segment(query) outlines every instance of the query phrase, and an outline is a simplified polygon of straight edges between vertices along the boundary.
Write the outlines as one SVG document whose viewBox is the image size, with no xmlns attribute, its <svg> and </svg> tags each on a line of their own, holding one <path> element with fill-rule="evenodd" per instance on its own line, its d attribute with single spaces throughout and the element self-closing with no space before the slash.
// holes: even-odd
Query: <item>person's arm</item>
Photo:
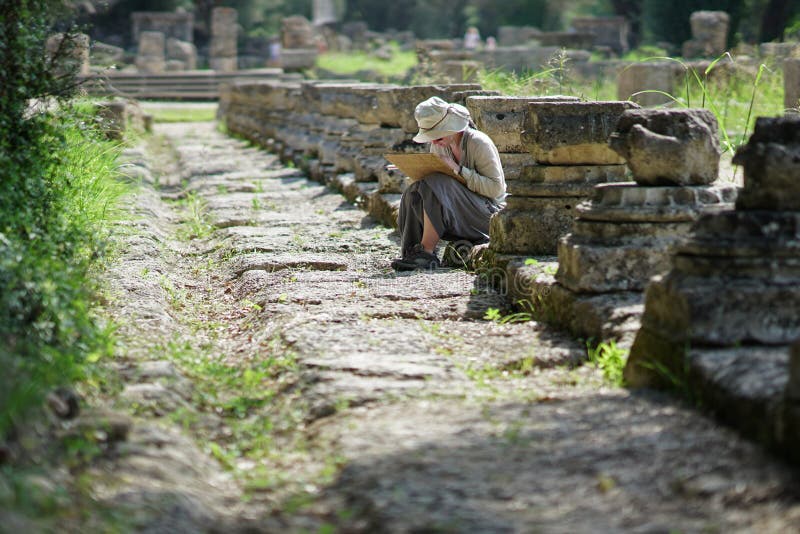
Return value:
<svg viewBox="0 0 800 534">
<path fill-rule="evenodd" d="M 483 196 L 494 199 L 504 194 L 506 190 L 504 175 L 499 154 L 495 146 L 490 140 L 479 137 L 473 138 L 472 154 L 475 168 L 469 168 L 461 166 L 459 173 L 465 180 L 469 189 Z"/>
</svg>

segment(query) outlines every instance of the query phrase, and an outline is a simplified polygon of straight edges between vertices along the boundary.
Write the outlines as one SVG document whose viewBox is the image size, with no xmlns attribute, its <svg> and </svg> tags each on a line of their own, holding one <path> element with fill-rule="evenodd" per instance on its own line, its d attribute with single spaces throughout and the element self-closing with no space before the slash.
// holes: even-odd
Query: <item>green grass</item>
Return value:
<svg viewBox="0 0 800 534">
<path fill-rule="evenodd" d="M 756 117 L 783 115 L 783 75 L 781 69 L 766 64 L 750 67 L 735 64 L 734 70 L 726 66 L 726 60 L 734 60 L 729 56 L 722 56 L 711 62 L 709 67 L 704 71 L 697 72 L 681 59 L 662 56 L 644 56 L 648 52 L 658 52 L 657 48 L 632 51 L 626 58 L 638 61 L 671 61 L 677 63 L 686 73 L 672 93 L 666 94 L 672 101 L 669 107 L 678 108 L 707 108 L 717 117 L 723 150 L 733 152 L 746 141 L 748 135 L 752 133 Z M 542 96 L 560 94 L 575 96 L 588 101 L 616 100 L 616 79 L 584 80 L 574 75 L 568 60 L 562 56 L 554 56 L 547 67 L 537 72 L 523 74 L 501 71 L 481 71 L 477 74 L 484 89 L 496 90 L 511 96 L 538 95 Z"/>
<path fill-rule="evenodd" d="M 49 149 L 50 163 L 43 169 L 30 168 L 25 178 L 29 184 L 42 179 L 39 196 L 22 195 L 17 211 L 9 211 L 0 216 L 0 310 L 0 363 L 4 370 L 0 382 L 0 436 L 22 420 L 29 411 L 41 405 L 41 399 L 50 388 L 77 380 L 85 375 L 87 362 L 97 361 L 113 344 L 109 342 L 110 330 L 99 326 L 94 315 L 92 301 L 98 287 L 94 273 L 109 254 L 107 240 L 113 220 L 118 216 L 118 203 L 129 187 L 117 178 L 117 159 L 120 147 L 92 129 L 92 119 L 71 108 L 62 108 L 57 114 L 42 119 L 50 125 L 49 134 L 42 141 Z M 6 193 L 6 202 L 14 203 L 15 191 Z"/>
<path fill-rule="evenodd" d="M 163 123 L 188 122 L 210 122 L 216 120 L 216 106 L 211 106 L 195 107 L 197 106 L 185 107 L 180 106 L 172 107 L 166 107 L 146 106 L 146 109 L 153 117 L 154 122 Z"/>
<path fill-rule="evenodd" d="M 403 78 L 408 70 L 417 64 L 416 54 L 412 51 L 400 51 L 397 46 L 393 46 L 393 54 L 390 60 L 380 59 L 364 52 L 354 52 L 350 53 L 330 52 L 322 54 L 317 58 L 317 68 L 340 75 L 351 75 L 355 76 L 362 71 L 373 71 L 388 80 L 395 80 Z"/>
</svg>

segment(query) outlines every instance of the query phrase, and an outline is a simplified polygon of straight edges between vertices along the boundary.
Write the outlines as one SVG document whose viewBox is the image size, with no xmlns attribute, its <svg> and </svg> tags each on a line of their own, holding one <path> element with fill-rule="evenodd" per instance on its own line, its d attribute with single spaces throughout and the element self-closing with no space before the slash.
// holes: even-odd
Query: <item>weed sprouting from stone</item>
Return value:
<svg viewBox="0 0 800 534">
<path fill-rule="evenodd" d="M 605 379 L 608 383 L 617 387 L 624 386 L 623 371 L 628 355 L 628 350 L 617 346 L 614 340 L 593 345 L 590 340 L 587 344 L 587 352 L 589 361 L 599 369 L 601 370 Z"/>
<path fill-rule="evenodd" d="M 208 237 L 213 232 L 213 227 L 208 217 L 207 210 L 207 201 L 193 192 L 189 192 L 179 203 L 179 206 L 183 208 L 182 212 L 183 220 L 178 232 L 178 236 L 183 240 L 200 239 Z"/>
</svg>

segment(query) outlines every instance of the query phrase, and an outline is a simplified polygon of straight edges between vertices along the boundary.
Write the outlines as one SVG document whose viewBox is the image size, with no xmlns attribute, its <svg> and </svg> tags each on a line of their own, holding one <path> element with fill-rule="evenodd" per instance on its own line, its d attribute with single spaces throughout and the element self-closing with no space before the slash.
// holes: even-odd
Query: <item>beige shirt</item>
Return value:
<svg viewBox="0 0 800 534">
<path fill-rule="evenodd" d="M 465 179 L 467 187 L 474 192 L 491 199 L 498 204 L 503 204 L 506 194 L 506 184 L 498 150 L 488 135 L 476 129 L 468 128 L 464 133 L 461 143 L 462 158 L 460 162 L 461 168 L 460 175 Z M 430 150 L 433 154 L 454 156 L 449 148 L 431 144 Z"/>
</svg>

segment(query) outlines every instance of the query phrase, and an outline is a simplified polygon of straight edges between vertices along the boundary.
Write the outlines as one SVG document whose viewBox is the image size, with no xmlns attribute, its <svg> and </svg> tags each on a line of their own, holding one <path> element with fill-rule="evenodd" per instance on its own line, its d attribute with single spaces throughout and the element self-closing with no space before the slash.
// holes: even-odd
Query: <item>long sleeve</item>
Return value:
<svg viewBox="0 0 800 534">
<path fill-rule="evenodd" d="M 460 174 L 466 181 L 469 189 L 483 196 L 502 202 L 506 192 L 506 186 L 502 166 L 497 148 L 488 136 L 478 131 L 473 130 L 467 141 L 466 151 Z"/>
<path fill-rule="evenodd" d="M 465 138 L 463 146 L 463 154 L 460 173 L 466 182 L 467 187 L 472 191 L 493 200 L 498 203 L 503 203 L 506 195 L 506 184 L 498 150 L 491 139 L 485 133 L 471 129 L 465 132 Z M 431 152 L 444 154 L 443 150 L 431 144 Z"/>
</svg>

